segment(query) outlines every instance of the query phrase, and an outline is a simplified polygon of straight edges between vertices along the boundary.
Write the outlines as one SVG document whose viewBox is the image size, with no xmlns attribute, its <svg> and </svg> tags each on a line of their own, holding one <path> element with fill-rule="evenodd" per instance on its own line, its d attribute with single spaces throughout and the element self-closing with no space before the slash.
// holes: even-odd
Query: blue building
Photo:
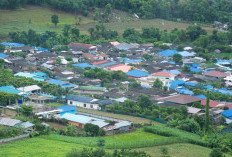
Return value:
<svg viewBox="0 0 232 157">
<path fill-rule="evenodd" d="M 132 70 L 126 73 L 128 76 L 129 77 L 133 78 L 137 78 L 149 76 L 149 74 L 145 72 L 140 70 L 135 69 L 133 70 Z"/>
<path fill-rule="evenodd" d="M 65 113 L 76 114 L 77 108 L 76 106 L 71 106 L 67 105 L 65 106 L 57 107 L 57 109 L 61 110 L 60 115 L 61 116 L 63 116 Z"/>
</svg>

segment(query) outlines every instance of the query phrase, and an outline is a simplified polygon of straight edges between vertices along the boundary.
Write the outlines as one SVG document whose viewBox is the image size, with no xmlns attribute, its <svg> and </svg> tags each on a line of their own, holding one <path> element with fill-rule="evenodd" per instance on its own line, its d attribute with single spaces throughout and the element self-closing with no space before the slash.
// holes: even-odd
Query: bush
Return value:
<svg viewBox="0 0 232 157">
<path fill-rule="evenodd" d="M 216 148 L 214 148 L 209 155 L 209 157 L 223 157 L 223 154 L 220 149 Z"/>
</svg>

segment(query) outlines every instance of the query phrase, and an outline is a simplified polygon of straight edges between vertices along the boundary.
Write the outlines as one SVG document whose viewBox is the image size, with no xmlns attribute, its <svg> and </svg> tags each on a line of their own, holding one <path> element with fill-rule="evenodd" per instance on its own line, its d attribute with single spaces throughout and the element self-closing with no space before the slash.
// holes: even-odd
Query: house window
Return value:
<svg viewBox="0 0 232 157">
<path fill-rule="evenodd" d="M 90 105 L 90 108 L 93 108 L 93 105 Z"/>
<path fill-rule="evenodd" d="M 74 102 L 70 101 L 70 105 L 74 104 L 72 103 Z"/>
<path fill-rule="evenodd" d="M 84 107 L 86 107 L 86 104 L 84 104 Z"/>
</svg>

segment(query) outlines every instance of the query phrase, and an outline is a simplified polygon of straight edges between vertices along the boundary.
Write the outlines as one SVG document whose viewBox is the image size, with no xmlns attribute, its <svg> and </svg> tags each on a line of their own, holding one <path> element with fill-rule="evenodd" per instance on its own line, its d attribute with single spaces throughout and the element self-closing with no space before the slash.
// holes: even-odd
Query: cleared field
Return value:
<svg viewBox="0 0 232 157">
<path fill-rule="evenodd" d="M 194 24 L 183 23 L 179 22 L 169 21 L 161 19 L 156 19 L 146 20 L 138 19 L 136 20 L 131 20 L 127 21 L 115 22 L 105 23 L 106 28 L 113 30 L 116 30 L 120 33 L 118 34 L 122 34 L 125 29 L 130 28 L 134 28 L 139 31 L 143 29 L 141 28 L 148 27 L 153 27 L 158 28 L 161 30 L 165 30 L 170 31 L 174 29 L 175 28 L 181 29 L 185 29 L 189 26 Z M 81 30 L 85 32 L 91 27 L 93 27 L 93 25 L 91 24 L 86 24 L 85 27 L 80 27 Z M 208 33 L 212 32 L 213 28 L 202 26 L 203 30 L 204 28 Z"/>
<path fill-rule="evenodd" d="M 127 115 L 117 114 L 106 112 L 99 111 L 97 110 L 93 110 L 81 108 L 78 108 L 78 111 L 83 112 L 94 114 L 102 116 L 110 117 L 124 120 L 132 121 L 133 123 L 142 124 L 149 124 L 160 125 L 164 125 L 162 124 L 148 119 L 137 117 Z"/>
<path fill-rule="evenodd" d="M 7 38 L 7 34 L 12 31 L 27 31 L 28 29 L 32 29 L 40 33 L 47 31 L 54 31 L 60 33 L 62 29 L 65 24 L 69 24 L 75 26 L 76 22 L 78 22 L 78 18 L 75 18 L 75 14 L 66 13 L 61 11 L 57 11 L 52 9 L 36 6 L 26 6 L 28 7 L 16 10 L 0 10 L 0 39 L 2 40 Z M 162 30 L 167 30 L 169 31 L 175 28 L 181 29 L 185 29 L 192 24 L 191 23 L 177 22 L 170 21 L 159 19 L 155 19 L 147 20 L 137 19 L 133 17 L 127 13 L 115 10 L 114 10 L 112 15 L 113 15 L 109 23 L 105 23 L 106 29 L 117 30 L 121 35 L 123 31 L 128 28 L 135 28 L 136 30 L 140 30 L 144 27 L 154 27 L 158 28 Z M 81 19 L 80 25 L 76 26 L 81 30 L 82 33 L 88 33 L 88 29 L 95 26 L 98 22 L 94 21 L 92 18 L 92 13 L 87 17 L 83 17 L 85 16 L 78 15 Z M 59 15 L 59 22 L 56 28 L 51 22 L 51 16 L 55 14 Z M 214 29 L 207 26 L 203 26 L 203 28 L 210 32 Z"/>
<path fill-rule="evenodd" d="M 75 25 L 76 23 L 75 15 L 59 11 L 57 11 L 50 9 L 36 6 L 29 6 L 25 8 L 12 11 L 13 10 L 0 10 L 0 34 L 6 35 L 8 32 L 15 31 L 27 31 L 28 29 L 32 29 L 38 32 L 53 31 L 57 32 L 61 32 L 62 29 L 65 24 Z M 59 22 L 56 28 L 55 26 L 51 22 L 51 16 L 55 14 L 59 15 Z M 80 16 L 82 20 L 81 20 L 80 24 L 85 24 L 95 22 L 90 18 L 88 18 L 78 15 L 79 18 Z M 78 22 L 78 17 L 77 20 Z"/>
<path fill-rule="evenodd" d="M 38 137 L 37 138 L 25 139 L 20 141 L 16 141 L 8 144 L 1 145 L 0 148 L 0 156 L 3 157 L 50 157 L 64 157 L 66 153 L 70 151 L 75 148 L 76 149 L 81 149 L 87 146 L 85 146 L 73 143 L 64 142 L 60 141 L 48 140 L 46 138 L 42 138 Z"/>
</svg>

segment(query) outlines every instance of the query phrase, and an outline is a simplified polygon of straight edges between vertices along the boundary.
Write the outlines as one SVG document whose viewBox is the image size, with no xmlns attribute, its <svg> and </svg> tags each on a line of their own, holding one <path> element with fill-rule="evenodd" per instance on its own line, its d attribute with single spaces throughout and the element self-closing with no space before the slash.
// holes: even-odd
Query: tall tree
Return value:
<svg viewBox="0 0 232 157">
<path fill-rule="evenodd" d="M 59 22 L 59 18 L 58 15 L 55 15 L 55 14 L 51 16 L 51 21 L 56 27 Z"/>
<path fill-rule="evenodd" d="M 209 130 L 210 117 L 209 116 L 209 90 L 207 93 L 207 97 L 205 109 L 205 132 L 208 132 Z"/>
</svg>

